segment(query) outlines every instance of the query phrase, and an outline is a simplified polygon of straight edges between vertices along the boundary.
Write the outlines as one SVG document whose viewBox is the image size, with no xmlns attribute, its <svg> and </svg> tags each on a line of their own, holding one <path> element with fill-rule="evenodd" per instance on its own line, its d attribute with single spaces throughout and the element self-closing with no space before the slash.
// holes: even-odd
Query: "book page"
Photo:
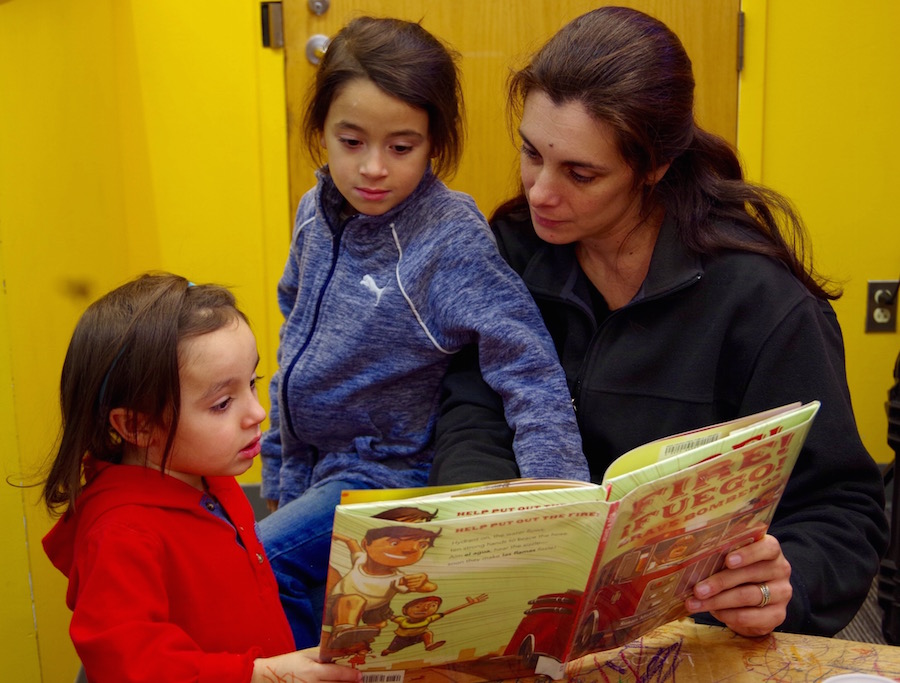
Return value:
<svg viewBox="0 0 900 683">
<path fill-rule="evenodd" d="M 634 448 L 615 459 L 606 470 L 603 481 L 637 470 L 723 438 L 735 431 L 797 408 L 802 405 L 798 402 L 790 404 L 725 422 L 655 440 Z"/>
<path fill-rule="evenodd" d="M 470 487 L 446 493 L 447 497 L 454 497 L 480 495 L 494 493 L 503 493 L 541 491 L 553 491 L 558 492 L 571 489 L 595 489 L 599 486 L 593 483 L 579 480 L 553 479 L 542 478 L 521 478 L 494 482 L 488 482 L 475 487 Z"/>
<path fill-rule="evenodd" d="M 764 536 L 819 405 L 817 401 L 774 419 L 780 428 L 773 428 L 773 419 L 754 428 L 739 430 L 723 441 L 698 449 L 698 463 L 638 487 L 623 496 L 588 591 L 578 629 L 582 635 L 571 658 L 591 651 L 619 646 L 662 624 L 688 614 L 682 605 L 696 583 L 722 568 L 726 553 Z"/>
<path fill-rule="evenodd" d="M 554 615 L 553 636 L 564 642 L 566 619 L 570 625 L 586 584 L 604 528 L 609 507 L 603 488 L 595 485 L 554 491 L 542 490 L 455 497 L 428 497 L 339 506 L 336 511 L 321 654 L 327 660 L 353 664 L 363 671 L 388 671 L 453 664 L 458 672 L 467 666 L 493 667 L 501 678 L 518 671 L 529 658 L 516 634 L 523 622 L 528 629 L 528 612 L 540 604 L 539 613 Z M 352 607 L 361 603 L 365 606 L 353 614 Z"/>
<path fill-rule="evenodd" d="M 653 481 L 730 449 L 740 446 L 745 441 L 753 439 L 757 440 L 803 422 L 818 409 L 818 402 L 804 406 L 794 404 L 746 418 L 742 418 L 711 428 L 690 432 L 691 437 L 687 439 L 684 435 L 671 439 L 665 439 L 654 443 L 663 444 L 659 453 L 663 456 L 641 467 L 610 478 L 608 469 L 603 482 L 610 487 L 610 500 L 617 500 L 637 486 Z M 760 415 L 764 416 L 761 420 L 751 419 Z"/>
<path fill-rule="evenodd" d="M 435 495 L 484 486 L 490 482 L 475 482 L 465 484 L 408 488 L 380 489 L 344 489 L 341 494 L 341 505 L 391 500 L 399 500 L 429 495 Z"/>
</svg>

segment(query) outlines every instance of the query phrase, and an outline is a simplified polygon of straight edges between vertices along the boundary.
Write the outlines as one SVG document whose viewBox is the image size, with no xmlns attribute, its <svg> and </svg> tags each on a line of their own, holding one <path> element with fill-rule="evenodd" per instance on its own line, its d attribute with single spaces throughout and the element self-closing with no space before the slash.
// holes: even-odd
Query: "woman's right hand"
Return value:
<svg viewBox="0 0 900 683">
<path fill-rule="evenodd" d="M 260 658 L 254 661 L 251 683 L 275 683 L 283 681 L 302 681 L 306 683 L 358 683 L 362 680 L 361 672 L 356 669 L 331 663 L 323 663 L 316 660 L 318 648 L 310 648 L 305 650 L 292 652 L 269 658 Z"/>
<path fill-rule="evenodd" d="M 794 591 L 790 582 L 791 565 L 784 555 L 777 538 L 766 534 L 762 539 L 730 553 L 722 570 L 694 586 L 694 595 L 686 601 L 686 607 L 693 613 L 706 611 L 738 634 L 750 637 L 766 636 L 785 621 L 787 607 Z"/>
</svg>

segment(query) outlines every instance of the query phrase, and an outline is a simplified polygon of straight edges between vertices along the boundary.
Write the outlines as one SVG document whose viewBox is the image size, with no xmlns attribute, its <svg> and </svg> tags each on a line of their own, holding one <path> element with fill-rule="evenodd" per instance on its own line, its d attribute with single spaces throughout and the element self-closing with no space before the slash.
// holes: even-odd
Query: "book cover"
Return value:
<svg viewBox="0 0 900 683">
<path fill-rule="evenodd" d="M 367 683 L 413 681 L 427 668 L 465 673 L 467 680 L 483 681 L 539 674 L 562 679 L 566 663 L 589 653 L 620 646 L 664 623 L 687 615 L 683 602 L 696 582 L 721 569 L 726 553 L 764 535 L 819 405 L 794 405 L 675 436 L 637 448 L 613 462 L 602 484 L 526 479 L 467 486 L 347 493 L 336 510 L 320 656 L 361 669 Z"/>
</svg>

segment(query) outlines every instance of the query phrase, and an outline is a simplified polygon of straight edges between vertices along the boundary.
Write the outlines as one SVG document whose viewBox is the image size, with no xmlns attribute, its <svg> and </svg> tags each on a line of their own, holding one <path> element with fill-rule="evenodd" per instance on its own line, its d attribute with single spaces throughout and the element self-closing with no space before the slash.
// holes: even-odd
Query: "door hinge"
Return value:
<svg viewBox="0 0 900 683">
<path fill-rule="evenodd" d="M 744 49 L 745 27 L 745 13 L 739 10 L 738 17 L 737 53 L 737 70 L 739 74 L 742 71 L 744 62 Z"/>
<path fill-rule="evenodd" d="M 261 9 L 262 43 L 264 47 L 275 48 L 282 48 L 284 45 L 283 22 L 282 17 L 282 2 L 261 2 Z"/>
</svg>

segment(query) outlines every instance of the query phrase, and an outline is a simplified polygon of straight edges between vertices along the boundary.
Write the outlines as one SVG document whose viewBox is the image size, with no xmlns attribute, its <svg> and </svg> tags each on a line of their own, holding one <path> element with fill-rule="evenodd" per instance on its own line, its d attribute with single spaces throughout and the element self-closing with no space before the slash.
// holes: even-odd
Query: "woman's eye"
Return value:
<svg viewBox="0 0 900 683">
<path fill-rule="evenodd" d="M 393 152 L 400 154 L 407 154 L 413 149 L 412 145 L 397 144 L 392 146 Z"/>
<path fill-rule="evenodd" d="M 527 146 L 523 145 L 521 148 L 521 154 L 526 157 L 530 159 L 536 159 L 538 155 L 535 150 Z"/>
<path fill-rule="evenodd" d="M 586 176 L 578 173 L 573 170 L 569 170 L 569 174 L 573 181 L 577 183 L 587 183 L 591 182 L 594 178 L 593 176 Z"/>
<path fill-rule="evenodd" d="M 351 148 L 355 148 L 361 145 L 362 143 L 360 140 L 352 138 L 343 137 L 339 137 L 339 142 L 344 145 Z"/>
<path fill-rule="evenodd" d="M 258 387 L 258 383 L 262 381 L 263 377 L 259 375 L 255 375 L 250 382 L 250 386 L 251 390 L 256 391 Z"/>
</svg>

